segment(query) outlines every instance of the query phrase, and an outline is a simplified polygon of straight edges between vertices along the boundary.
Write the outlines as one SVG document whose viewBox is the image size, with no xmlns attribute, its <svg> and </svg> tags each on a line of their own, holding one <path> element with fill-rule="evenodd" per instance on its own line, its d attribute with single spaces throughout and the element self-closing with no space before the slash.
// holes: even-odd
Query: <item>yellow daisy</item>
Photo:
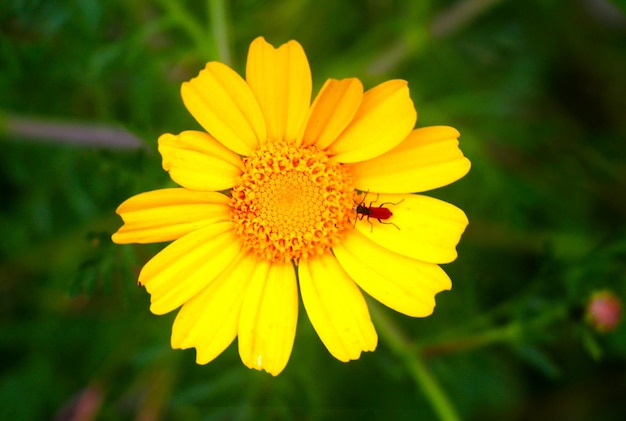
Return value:
<svg viewBox="0 0 626 421">
<path fill-rule="evenodd" d="M 245 79 L 220 62 L 209 62 L 198 76 L 181 85 L 183 104 L 206 132 L 194 131 L 162 135 L 158 140 L 163 167 L 180 187 L 146 192 L 129 198 L 116 209 L 125 223 L 111 238 L 117 243 L 145 243 L 173 241 L 144 266 L 138 279 L 151 296 L 151 312 L 162 315 L 182 306 L 173 325 L 171 344 L 173 348 L 196 348 L 198 364 L 209 363 L 238 338 L 239 355 L 246 366 L 278 375 L 286 366 L 293 346 L 298 314 L 298 286 L 309 320 L 329 352 L 342 362 L 357 359 L 363 351 L 373 351 L 378 340 L 362 291 L 398 312 L 419 318 L 432 314 L 435 294 L 452 286 L 449 278 L 439 265 L 456 259 L 455 248 L 468 222 L 464 212 L 451 204 L 417 193 L 446 185 L 464 176 L 471 166 L 458 147 L 458 131 L 451 127 L 441 126 L 413 129 L 417 118 L 406 81 L 391 80 L 364 92 L 359 79 L 327 80 L 311 105 L 312 81 L 308 61 L 300 44 L 292 40 L 276 49 L 260 36 L 250 44 Z"/>
</svg>

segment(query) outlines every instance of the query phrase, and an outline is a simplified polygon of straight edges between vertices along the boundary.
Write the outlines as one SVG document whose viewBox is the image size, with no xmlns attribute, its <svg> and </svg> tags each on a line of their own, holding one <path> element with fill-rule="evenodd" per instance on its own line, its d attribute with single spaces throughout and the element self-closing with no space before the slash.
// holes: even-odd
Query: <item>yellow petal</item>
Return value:
<svg viewBox="0 0 626 421">
<path fill-rule="evenodd" d="M 149 261 L 143 268 L 139 276 L 139 283 L 145 286 L 151 297 L 151 305 L 150 310 L 155 314 L 164 314 L 175 309 L 189 300 L 210 284 L 237 256 L 241 251 L 241 246 L 235 234 L 232 222 L 220 222 L 198 230 L 178 239 L 166 247 Z"/>
<path fill-rule="evenodd" d="M 352 120 L 361 103 L 363 95 L 363 87 L 360 81 L 354 78 L 340 80 L 328 79 L 318 94 L 311 108 L 304 132 L 299 136 L 299 140 L 305 145 L 315 145 L 321 149 L 325 149 L 329 145 L 336 140 L 339 135 L 348 125 Z"/>
<path fill-rule="evenodd" d="M 196 131 L 185 131 L 178 135 L 164 134 L 158 140 L 160 152 L 163 158 L 162 163 L 163 167 L 175 182 L 184 187 L 193 190 L 215 191 L 224 190 L 232 187 L 241 173 L 243 166 L 240 157 L 223 146 L 208 134 Z"/>
<path fill-rule="evenodd" d="M 205 364 L 211 361 L 224 351 L 232 342 L 237 334 L 241 307 L 245 293 L 250 281 L 250 276 L 256 266 L 256 260 L 242 253 L 212 282 L 203 290 L 184 304 L 177 316 L 173 325 L 171 340 L 172 348 L 186 349 L 192 347 L 196 348 L 196 360 L 198 364 Z"/>
<path fill-rule="evenodd" d="M 459 131 L 451 127 L 443 126 L 434 126 L 413 130 L 403 142 L 395 148 L 384 154 L 375 158 L 348 166 L 355 179 L 355 185 L 356 189 L 390 193 L 403 193 L 422 192 L 447 185 L 463 177 L 470 170 L 470 162 L 463 154 L 458 146 Z"/>
<path fill-rule="evenodd" d="M 266 261 L 259 261 L 257 268 L 253 274 L 247 291 L 245 295 L 240 317 L 239 330 L 239 352 L 243 363 L 250 368 L 266 371 L 276 377 L 285 367 L 289 359 L 294 341 L 297 321 L 298 303 L 297 283 L 294 269 L 291 263 L 270 263 Z"/>
<path fill-rule="evenodd" d="M 210 224 L 221 221 L 226 221 L 230 219 L 229 198 L 221 193 L 211 192 L 201 192 L 178 188 L 171 188 L 142 193 L 129 198 L 118 207 L 116 212 L 120 215 L 125 223 L 112 237 L 113 242 L 120 244 L 131 243 L 148 243 L 170 241 Z"/>
<path fill-rule="evenodd" d="M 339 137 L 335 142 L 330 145 L 329 150 L 335 154 L 334 160 L 343 163 L 350 163 L 362 161 L 376 157 L 392 149 L 404 140 L 414 127 L 417 117 L 417 113 L 410 97 L 407 82 L 400 80 L 391 80 L 375 87 L 365 92 L 362 102 L 352 122 Z"/>
<path fill-rule="evenodd" d="M 371 205 L 375 207 L 385 207 L 394 214 L 390 219 L 378 221 L 370 216 L 369 223 L 366 217 L 356 222 L 356 228 L 364 235 L 379 245 L 401 255 L 431 263 L 448 263 L 457 258 L 456 247 L 468 223 L 467 218 L 462 210 L 451 204 L 431 197 L 416 194 L 396 195 L 381 194 L 377 195 L 369 193 L 366 203 L 375 200 Z"/>
<path fill-rule="evenodd" d="M 328 254 L 323 255 L 300 262 L 298 269 L 302 299 L 308 316 L 316 332 L 330 353 L 339 360 L 345 362 L 359 358 L 362 351 L 373 351 L 377 344 L 377 334 L 371 321 L 368 309 L 361 291 L 341 267 L 335 257 Z"/>
<path fill-rule="evenodd" d="M 241 155 L 249 155 L 258 148 L 260 142 L 265 140 L 266 136 L 265 122 L 260 107 L 246 82 L 233 70 L 220 62 L 209 62 L 199 75 L 188 82 L 184 82 L 181 87 L 181 93 L 184 104 L 190 113 L 203 128 L 229 149 Z"/>
<path fill-rule="evenodd" d="M 370 217 L 368 222 L 366 217 L 356 222 L 356 228 L 364 235 L 381 246 L 399 254 L 412 258 L 432 263 L 447 263 L 452 261 L 457 257 L 456 246 L 468 223 L 467 218 L 462 210 L 449 203 L 423 195 L 387 195 L 382 194 L 378 196 L 370 192 L 366 201 L 377 200 L 371 205 L 390 209 L 393 214 L 391 218 L 380 222 Z"/>
<path fill-rule="evenodd" d="M 358 285 L 362 289 L 371 296 L 392 309 L 412 317 L 424 317 L 432 314 L 435 304 L 434 295 L 441 291 L 450 289 L 451 281 L 445 272 L 438 265 L 409 258 L 390 251 L 369 240 L 355 229 L 343 237 L 340 245 L 333 247 L 333 252 L 342 267 Z"/>
<path fill-rule="evenodd" d="M 307 59 L 301 45 L 295 41 L 290 41 L 276 49 L 260 36 L 251 43 L 248 55 L 246 70 L 246 80 L 254 94 L 264 114 L 267 128 L 268 139 L 272 141 L 283 140 L 294 142 L 304 123 L 310 106 L 312 87 L 311 73 Z"/>
</svg>

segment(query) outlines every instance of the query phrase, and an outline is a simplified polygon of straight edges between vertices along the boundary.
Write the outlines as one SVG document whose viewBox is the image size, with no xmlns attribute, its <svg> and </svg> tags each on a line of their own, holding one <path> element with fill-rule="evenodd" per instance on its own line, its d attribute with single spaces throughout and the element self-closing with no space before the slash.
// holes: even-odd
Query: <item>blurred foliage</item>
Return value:
<svg viewBox="0 0 626 421">
<path fill-rule="evenodd" d="M 308 55 L 317 88 L 329 77 L 357 76 L 369 87 L 391 78 L 408 79 L 419 116 L 418 125 L 447 124 L 461 130 L 461 147 L 474 164 L 467 178 L 431 194 L 456 204 L 467 212 L 471 223 L 459 247 L 459 259 L 446 267 L 453 280 L 453 291 L 440 294 L 434 316 L 415 320 L 382 308 L 375 309 L 401 333 L 405 352 L 420 352 L 463 419 L 498 420 L 616 420 L 626 418 L 623 391 L 626 387 L 626 327 L 601 336 L 584 323 L 584 305 L 593 292 L 607 287 L 621 297 L 626 295 L 626 118 L 626 8 L 622 0 L 532 0 L 524 2 L 497 0 L 364 1 L 298 0 L 175 1 L 7 0 L 0 3 L 0 292 L 0 420 L 140 420 L 413 419 L 434 417 L 428 398 L 410 376 L 403 359 L 382 333 L 378 349 L 347 365 L 334 360 L 321 345 L 302 310 L 290 365 L 278 378 L 244 368 L 234 345 L 210 365 L 196 366 L 194 351 L 171 351 L 168 340 L 174 315 L 151 316 L 146 291 L 136 287 L 137 272 L 161 246 L 116 246 L 108 238 L 120 223 L 113 210 L 127 196 L 170 184 L 155 149 L 158 134 L 198 127 L 181 104 L 179 84 L 197 73 L 207 60 L 226 60 L 242 72 L 248 43 L 260 34 L 276 45 L 292 38 L 301 41 Z M 147 148 L 121 149 L 74 146 L 12 132 L 10 124 L 14 116 L 125 127 L 145 141 Z"/>
</svg>

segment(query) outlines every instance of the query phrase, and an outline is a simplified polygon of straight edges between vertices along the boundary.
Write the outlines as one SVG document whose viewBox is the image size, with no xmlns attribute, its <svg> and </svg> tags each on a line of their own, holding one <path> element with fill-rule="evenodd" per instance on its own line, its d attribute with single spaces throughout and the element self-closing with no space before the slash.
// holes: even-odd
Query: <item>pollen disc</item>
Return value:
<svg viewBox="0 0 626 421">
<path fill-rule="evenodd" d="M 244 159 L 245 171 L 231 192 L 232 218 L 236 225 L 236 232 L 242 238 L 245 248 L 270 261 L 280 262 L 303 259 L 325 252 L 339 241 L 342 231 L 350 227 L 350 218 L 354 211 L 354 189 L 349 174 L 339 163 L 331 162 L 324 152 L 313 146 L 300 147 L 282 143 L 272 143 L 261 148 L 254 154 Z"/>
</svg>

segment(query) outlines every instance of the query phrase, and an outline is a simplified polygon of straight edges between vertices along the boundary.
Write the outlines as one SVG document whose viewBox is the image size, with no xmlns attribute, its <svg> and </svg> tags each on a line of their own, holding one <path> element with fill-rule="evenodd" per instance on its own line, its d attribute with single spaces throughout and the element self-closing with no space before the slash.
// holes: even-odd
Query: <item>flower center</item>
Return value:
<svg viewBox="0 0 626 421">
<path fill-rule="evenodd" d="M 330 161 L 325 153 L 313 146 L 301 147 L 284 143 L 271 143 L 261 148 L 254 154 L 244 159 L 244 172 L 231 192 L 232 218 L 236 225 L 236 232 L 243 239 L 244 247 L 261 257 L 274 262 L 296 261 L 323 253 L 338 242 L 342 231 L 350 226 L 350 217 L 354 211 L 354 191 L 349 173 L 339 164 Z"/>
</svg>

